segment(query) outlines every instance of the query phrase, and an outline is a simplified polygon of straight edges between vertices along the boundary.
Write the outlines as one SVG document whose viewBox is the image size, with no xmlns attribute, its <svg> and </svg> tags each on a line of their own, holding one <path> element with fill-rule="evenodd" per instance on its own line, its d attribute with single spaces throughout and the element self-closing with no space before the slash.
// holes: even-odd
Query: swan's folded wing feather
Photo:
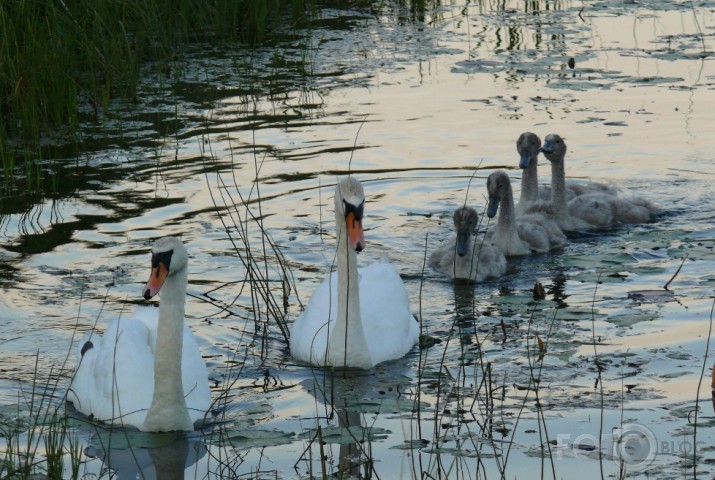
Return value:
<svg viewBox="0 0 715 480">
<path fill-rule="evenodd" d="M 153 390 L 153 357 L 147 341 L 149 332 L 145 324 L 134 319 L 120 318 L 110 323 L 102 336 L 96 334 L 92 337 L 93 347 L 85 352 L 81 359 L 68 393 L 68 400 L 72 402 L 75 408 L 86 415 L 92 415 L 98 420 L 140 427 L 143 423 Z"/>
<path fill-rule="evenodd" d="M 419 337 L 419 325 L 410 311 L 409 300 L 404 284 L 396 269 L 389 262 L 378 262 L 360 269 L 360 305 L 368 347 L 375 364 L 388 360 L 402 357 L 409 352 Z"/>
<path fill-rule="evenodd" d="M 332 274 L 325 278 L 312 294 L 306 308 L 293 324 L 290 337 L 290 351 L 293 356 L 304 362 L 321 365 L 324 363 L 327 346 L 329 327 L 328 322 L 337 316 L 337 271 Z"/>
</svg>

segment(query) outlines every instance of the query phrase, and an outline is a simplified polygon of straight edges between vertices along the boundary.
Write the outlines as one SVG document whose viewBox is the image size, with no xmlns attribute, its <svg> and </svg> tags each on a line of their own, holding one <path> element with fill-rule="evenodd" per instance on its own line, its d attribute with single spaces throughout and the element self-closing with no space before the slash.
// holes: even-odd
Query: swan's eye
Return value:
<svg viewBox="0 0 715 480">
<path fill-rule="evenodd" d="M 171 259 L 173 254 L 173 249 L 165 252 L 153 253 L 151 262 L 152 268 L 156 268 L 160 263 L 164 264 L 168 271 L 170 268 Z"/>
<path fill-rule="evenodd" d="M 353 216 L 356 221 L 361 221 L 363 216 L 364 210 L 364 201 L 360 203 L 357 207 L 352 204 L 347 202 L 348 201 L 343 200 L 345 215 L 346 217 L 349 213 L 353 213 Z"/>
</svg>

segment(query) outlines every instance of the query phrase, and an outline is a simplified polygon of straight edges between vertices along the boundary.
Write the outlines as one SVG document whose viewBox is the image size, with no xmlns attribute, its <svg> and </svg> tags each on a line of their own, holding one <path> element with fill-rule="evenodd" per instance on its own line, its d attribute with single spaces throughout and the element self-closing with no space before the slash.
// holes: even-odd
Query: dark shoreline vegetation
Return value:
<svg viewBox="0 0 715 480">
<path fill-rule="evenodd" d="M 250 57 L 251 45 L 275 45 L 294 34 L 298 28 L 310 28 L 310 22 L 322 8 L 368 7 L 373 3 L 365 0 L 218 0 L 210 2 L 187 0 L 173 2 L 128 0 L 124 1 L 108 0 L 69 2 L 54 0 L 46 2 L 12 0 L 0 3 L 0 27 L 4 33 L 0 73 L 0 159 L 3 169 L 2 196 L 43 192 L 46 196 L 55 193 L 59 181 L 71 180 L 75 172 L 57 173 L 62 166 L 47 166 L 49 159 L 78 157 L 94 141 L 83 137 L 81 125 L 96 125 L 107 130 L 116 130 L 116 125 L 110 126 L 115 102 L 138 103 L 138 85 L 143 75 L 151 74 L 160 81 L 171 77 L 172 71 L 181 68 L 182 55 L 194 44 L 236 42 L 246 49 L 245 57 Z M 424 8 L 424 2 L 407 2 L 411 10 Z"/>
</svg>

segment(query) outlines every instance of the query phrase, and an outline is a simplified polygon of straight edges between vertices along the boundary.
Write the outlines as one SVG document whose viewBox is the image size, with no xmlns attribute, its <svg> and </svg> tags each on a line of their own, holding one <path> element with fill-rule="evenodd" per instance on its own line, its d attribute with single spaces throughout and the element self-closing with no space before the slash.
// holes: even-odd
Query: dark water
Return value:
<svg viewBox="0 0 715 480">
<path fill-rule="evenodd" d="M 188 321 L 207 360 L 216 398 L 225 393 L 215 431 L 160 450 L 153 436 L 129 435 L 129 443 L 142 448 L 141 469 L 147 477 L 184 460 L 187 476 L 301 477 L 348 467 L 379 478 L 441 477 L 448 478 L 534 477 L 536 471 L 567 478 L 616 474 L 614 430 L 624 424 L 653 433 L 635 442 L 658 452 L 649 473 L 659 478 L 691 475 L 692 446 L 698 442 L 698 473 L 710 475 L 713 414 L 708 381 L 712 360 L 705 358 L 715 278 L 712 196 L 713 162 L 711 131 L 715 121 L 712 3 L 530 2 L 452 5 L 420 14 L 406 10 L 324 11 L 309 29 L 275 48 L 258 49 L 247 58 L 241 45 L 202 45 L 166 80 L 146 72 L 140 106 L 117 105 L 119 114 L 98 127 L 87 121 L 87 151 L 51 162 L 46 168 L 64 172 L 56 194 L 2 199 L 0 266 L 0 406 L 8 416 L 27 403 L 36 370 L 52 379 L 55 403 L 60 401 L 75 362 L 71 342 L 97 322 L 98 329 L 139 301 L 153 238 L 181 234 L 192 253 Z M 663 207 L 658 223 L 587 234 L 572 240 L 563 252 L 513 261 L 505 277 L 464 290 L 423 267 L 424 255 L 449 236 L 451 211 L 467 198 L 480 212 L 485 203 L 485 178 L 496 168 L 508 168 L 518 195 L 516 137 L 525 130 L 563 135 L 569 146 L 567 175 L 612 182 Z M 275 317 L 277 311 L 290 323 L 330 268 L 334 247 L 332 192 L 337 177 L 351 170 L 363 181 L 367 195 L 365 264 L 387 255 L 401 273 L 424 331 L 442 342 L 364 374 L 341 378 L 293 363 Z M 103 462 L 129 476 L 136 463 L 120 441 L 107 460 L 102 436 L 79 421 L 75 430 L 85 448 L 86 473 L 102 473 Z M 703 365 L 698 435 L 693 437 L 694 406 Z M 530 290 L 537 279 L 546 286 L 547 299 L 535 303 Z M 601 437 L 602 457 L 590 446 Z M 542 182 L 548 178 L 547 164 L 541 163 Z M 666 293 L 663 287 L 683 264 Z M 542 359 L 538 339 L 547 343 Z"/>
</svg>

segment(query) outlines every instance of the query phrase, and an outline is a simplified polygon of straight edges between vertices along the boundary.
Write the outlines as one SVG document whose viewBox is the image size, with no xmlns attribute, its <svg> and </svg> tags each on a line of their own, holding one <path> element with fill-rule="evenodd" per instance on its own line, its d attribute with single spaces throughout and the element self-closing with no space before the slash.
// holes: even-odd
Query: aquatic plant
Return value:
<svg viewBox="0 0 715 480">
<path fill-rule="evenodd" d="M 111 101 L 115 99 L 136 100 L 138 82 L 143 69 L 148 68 L 168 76 L 180 60 L 182 52 L 188 43 L 222 40 L 238 40 L 247 45 L 258 44 L 274 33 L 284 31 L 315 12 L 318 4 L 311 0 L 221 0 L 217 1 L 181 0 L 176 2 L 99 0 L 75 2 L 37 2 L 9 1 L 0 3 L 0 30 L 4 35 L 0 50 L 0 154 L 6 189 L 11 185 L 15 168 L 20 163 L 52 156 L 53 147 L 77 144 L 81 139 L 77 128 L 82 121 L 103 122 L 112 114 Z M 35 187 L 29 183 L 26 190 Z"/>
<path fill-rule="evenodd" d="M 79 470 L 83 453 L 80 448 L 79 439 L 70 426 L 69 418 L 64 414 L 63 408 L 53 401 L 60 376 L 52 368 L 46 377 L 39 372 L 39 352 L 36 356 L 33 382 L 30 391 L 20 391 L 15 411 L 0 414 L 0 437 L 5 445 L 0 462 L 0 478 L 16 478 L 20 479 L 35 478 L 40 471 L 49 479 L 60 479 L 67 478 L 67 466 L 73 480 L 79 478 Z"/>
</svg>

